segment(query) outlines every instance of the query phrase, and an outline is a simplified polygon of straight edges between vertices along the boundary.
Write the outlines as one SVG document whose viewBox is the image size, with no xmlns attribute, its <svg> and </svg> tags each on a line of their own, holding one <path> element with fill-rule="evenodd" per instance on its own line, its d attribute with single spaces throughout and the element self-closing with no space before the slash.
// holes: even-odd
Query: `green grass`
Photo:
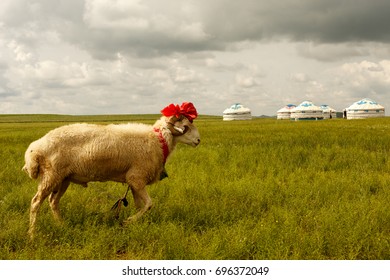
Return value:
<svg viewBox="0 0 390 280">
<path fill-rule="evenodd" d="M 121 213 L 119 221 L 114 219 L 110 207 L 126 191 L 126 186 L 115 183 L 91 183 L 87 189 L 73 184 L 61 200 L 61 207 L 65 221 L 62 226 L 55 223 L 47 203 L 42 207 L 38 221 L 38 235 L 33 243 L 27 237 L 29 204 L 38 184 L 30 179 L 21 170 L 25 150 L 30 142 L 40 137 L 51 129 L 69 122 L 86 121 L 99 123 L 137 121 L 152 123 L 158 116 L 60 116 L 25 116 L 0 116 L 0 155 L 0 258 L 5 259 L 283 259 L 390 259 L 390 133 L 390 118 L 363 120 L 332 120 L 313 122 L 294 122 L 265 119 L 237 122 L 222 122 L 221 118 L 201 117 L 195 122 L 200 131 L 202 142 L 196 149 L 181 144 L 170 158 L 166 167 L 170 178 L 148 187 L 155 207 L 139 221 L 127 227 L 121 227 L 119 222 L 135 212 L 132 201 Z"/>
</svg>

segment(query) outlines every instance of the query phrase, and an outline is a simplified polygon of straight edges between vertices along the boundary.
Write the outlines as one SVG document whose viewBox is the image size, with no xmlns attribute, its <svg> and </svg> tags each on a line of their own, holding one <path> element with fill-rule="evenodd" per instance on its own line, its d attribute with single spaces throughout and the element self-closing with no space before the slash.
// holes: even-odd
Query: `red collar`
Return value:
<svg viewBox="0 0 390 280">
<path fill-rule="evenodd" d="M 165 165 L 167 158 L 169 154 L 169 148 L 167 143 L 165 139 L 162 134 L 161 130 L 157 128 L 154 128 L 154 130 L 157 134 L 161 145 L 162 145 L 163 155 L 163 164 Z"/>
</svg>

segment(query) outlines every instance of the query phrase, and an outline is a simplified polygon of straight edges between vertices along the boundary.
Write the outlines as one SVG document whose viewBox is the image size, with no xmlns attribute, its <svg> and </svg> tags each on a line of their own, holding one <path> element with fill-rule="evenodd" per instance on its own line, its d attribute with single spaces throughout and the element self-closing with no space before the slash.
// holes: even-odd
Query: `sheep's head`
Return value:
<svg viewBox="0 0 390 280">
<path fill-rule="evenodd" d="M 164 116 L 168 117 L 167 124 L 168 129 L 170 130 L 175 139 L 175 141 L 194 146 L 197 146 L 200 142 L 200 137 L 199 133 L 197 129 L 193 123 L 193 119 L 195 119 L 198 115 L 196 110 L 192 103 L 188 102 L 184 102 L 181 106 L 177 105 L 171 104 L 165 108 L 161 111 Z"/>
<path fill-rule="evenodd" d="M 190 145 L 194 147 L 196 147 L 200 142 L 200 136 L 198 130 L 194 124 L 189 121 L 186 117 L 182 116 L 178 119 L 176 117 L 172 117 L 168 119 L 167 126 L 168 128 L 171 132 L 174 137 L 175 141 Z"/>
</svg>

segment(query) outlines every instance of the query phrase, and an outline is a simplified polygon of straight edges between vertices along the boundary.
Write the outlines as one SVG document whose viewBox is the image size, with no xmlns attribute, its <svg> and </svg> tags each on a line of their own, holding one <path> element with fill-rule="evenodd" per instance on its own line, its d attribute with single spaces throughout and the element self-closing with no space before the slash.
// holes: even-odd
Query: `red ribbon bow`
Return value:
<svg viewBox="0 0 390 280">
<path fill-rule="evenodd" d="M 168 106 L 161 110 L 161 112 L 164 116 L 169 117 L 174 116 L 178 118 L 182 115 L 184 116 L 192 123 L 194 119 L 198 116 L 198 114 L 195 107 L 194 106 L 191 102 L 183 102 L 181 106 L 173 104 L 168 105 Z"/>
</svg>

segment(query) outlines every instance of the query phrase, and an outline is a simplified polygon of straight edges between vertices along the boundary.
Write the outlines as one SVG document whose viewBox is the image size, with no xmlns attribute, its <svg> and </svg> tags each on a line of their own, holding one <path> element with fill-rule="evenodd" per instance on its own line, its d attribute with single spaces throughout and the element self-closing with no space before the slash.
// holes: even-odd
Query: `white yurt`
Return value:
<svg viewBox="0 0 390 280">
<path fill-rule="evenodd" d="M 322 120 L 323 118 L 323 111 L 320 107 L 313 104 L 313 102 L 309 101 L 304 101 L 299 105 L 295 108 L 291 110 L 291 114 L 290 119 L 293 120 Z"/>
<path fill-rule="evenodd" d="M 336 110 L 332 108 L 328 105 L 321 105 L 320 107 L 323 111 L 323 118 L 326 119 L 332 119 L 337 117 L 336 114 Z"/>
<path fill-rule="evenodd" d="M 277 111 L 277 118 L 278 120 L 287 119 L 289 120 L 291 115 L 291 110 L 295 108 L 296 106 L 297 105 L 289 104 L 285 106 Z"/>
<path fill-rule="evenodd" d="M 346 115 L 347 119 L 360 119 L 376 117 L 384 117 L 385 115 L 385 108 L 381 105 L 374 101 L 368 98 L 364 98 L 364 99 L 358 101 L 352 104 L 352 105 L 345 109 L 346 111 Z"/>
<path fill-rule="evenodd" d="M 251 114 L 251 110 L 248 108 L 239 103 L 235 103 L 230 107 L 223 111 L 223 119 L 224 121 L 239 120 L 251 120 L 252 118 Z"/>
</svg>

